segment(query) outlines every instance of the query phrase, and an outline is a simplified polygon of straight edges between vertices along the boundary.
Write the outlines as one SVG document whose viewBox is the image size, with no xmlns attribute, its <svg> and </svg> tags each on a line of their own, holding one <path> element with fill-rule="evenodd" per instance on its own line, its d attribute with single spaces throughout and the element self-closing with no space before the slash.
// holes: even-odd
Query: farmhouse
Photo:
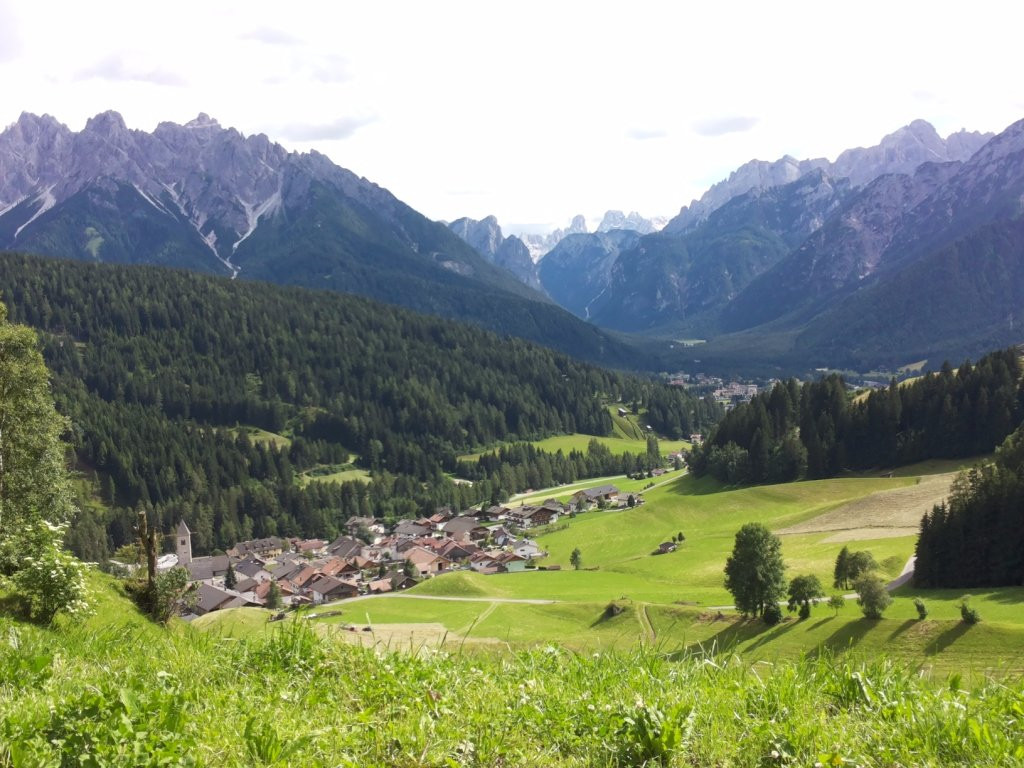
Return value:
<svg viewBox="0 0 1024 768">
<path fill-rule="evenodd" d="M 608 503 L 619 498 L 620 492 L 616 486 L 612 485 L 603 485 L 596 487 L 578 491 L 572 495 L 571 500 L 576 506 L 577 510 L 590 509 L 602 502 Z"/>
<path fill-rule="evenodd" d="M 483 526 L 473 517 L 456 517 L 445 523 L 439 528 L 444 536 L 460 543 L 475 542 L 486 540 L 488 533 L 487 528 Z"/>
</svg>

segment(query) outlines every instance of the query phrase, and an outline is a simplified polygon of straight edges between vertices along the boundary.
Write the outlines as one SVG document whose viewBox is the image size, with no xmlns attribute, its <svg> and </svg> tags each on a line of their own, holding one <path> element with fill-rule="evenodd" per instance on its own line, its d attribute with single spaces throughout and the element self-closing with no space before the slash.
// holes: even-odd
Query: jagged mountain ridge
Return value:
<svg viewBox="0 0 1024 768">
<path fill-rule="evenodd" d="M 664 231 L 668 233 L 682 233 L 690 230 L 731 199 L 754 189 L 764 189 L 789 183 L 816 169 L 824 170 L 835 178 L 848 178 L 854 187 L 862 186 L 887 173 L 911 173 L 924 162 L 966 161 L 994 135 L 963 130 L 942 139 L 931 124 L 923 120 L 916 120 L 886 136 L 874 147 L 848 149 L 841 153 L 833 163 L 823 158 L 799 160 L 787 155 L 775 161 L 751 160 L 732 172 L 728 178 L 714 185 L 688 206 L 683 206 L 679 214 L 666 224 Z"/>
<path fill-rule="evenodd" d="M 775 357 L 864 370 L 875 365 L 897 365 L 926 358 L 932 362 L 978 355 L 984 350 L 1019 343 L 1024 335 L 1020 309 L 1024 304 L 1024 119 L 1008 127 L 963 162 L 924 164 L 911 175 L 896 174 L 879 178 L 849 198 L 830 220 L 776 267 L 754 282 L 722 312 L 725 333 L 701 351 L 709 357 L 724 349 L 757 357 L 769 349 Z"/>
<path fill-rule="evenodd" d="M 128 129 L 119 114 L 107 111 L 91 119 L 82 131 L 74 132 L 51 117 L 26 114 L 0 134 L 0 247 L 66 258 L 182 267 L 206 272 L 359 294 L 423 311 L 469 321 L 500 332 L 528 338 L 598 362 L 627 367 L 642 367 L 642 356 L 629 345 L 577 319 L 484 258 L 443 225 L 425 218 L 381 187 L 337 165 L 321 153 L 291 153 L 262 135 L 246 136 L 203 115 L 184 125 L 161 123 L 152 133 Z"/>
</svg>

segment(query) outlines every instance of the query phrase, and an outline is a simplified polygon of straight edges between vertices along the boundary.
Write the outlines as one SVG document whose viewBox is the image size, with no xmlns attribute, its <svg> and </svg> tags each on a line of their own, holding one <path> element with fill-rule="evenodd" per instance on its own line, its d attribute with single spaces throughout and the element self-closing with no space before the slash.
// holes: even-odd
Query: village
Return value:
<svg viewBox="0 0 1024 768">
<path fill-rule="evenodd" d="M 629 509 L 644 503 L 641 493 L 624 494 L 615 486 L 607 484 L 575 492 L 565 503 L 551 498 L 538 505 L 483 505 L 457 513 L 446 506 L 429 517 L 399 521 L 390 527 L 373 518 L 354 517 L 345 522 L 346 533 L 329 543 L 325 540 L 271 537 L 239 542 L 225 553 L 193 558 L 190 529 L 183 519 L 175 531 L 175 552 L 161 557 L 157 568 L 163 571 L 179 566 L 186 570 L 193 587 L 184 610 L 186 620 L 227 608 L 250 606 L 280 608 L 322 604 L 364 595 L 382 594 L 407 589 L 422 580 L 454 570 L 470 569 L 484 575 L 539 569 L 557 569 L 561 566 L 537 564 L 547 555 L 528 534 L 592 509 Z"/>
</svg>

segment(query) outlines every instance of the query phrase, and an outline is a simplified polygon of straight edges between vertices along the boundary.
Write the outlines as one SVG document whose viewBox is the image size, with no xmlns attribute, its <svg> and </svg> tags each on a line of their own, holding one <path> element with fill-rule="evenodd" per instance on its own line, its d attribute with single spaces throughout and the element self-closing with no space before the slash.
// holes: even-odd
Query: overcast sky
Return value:
<svg viewBox="0 0 1024 768">
<path fill-rule="evenodd" d="M 596 220 L 606 209 L 638 210 L 645 215 L 671 215 L 747 159 L 834 156 L 847 147 L 866 146 L 917 117 L 931 121 L 943 135 L 961 128 L 997 131 L 1024 116 L 1020 45 L 1024 6 L 1018 3 L 860 2 L 528 2 L 257 2 L 49 2 L 0 0 L 0 126 L 12 123 L 22 111 L 51 114 L 77 131 L 95 112 L 117 109 L 130 127 L 151 130 L 163 119 L 183 123 L 202 111 L 247 134 L 262 132 L 292 149 L 317 148 L 339 164 L 380 184 L 423 213 L 438 220 L 495 214 L 507 231 L 537 231 L 565 225 L 575 212 Z"/>
</svg>

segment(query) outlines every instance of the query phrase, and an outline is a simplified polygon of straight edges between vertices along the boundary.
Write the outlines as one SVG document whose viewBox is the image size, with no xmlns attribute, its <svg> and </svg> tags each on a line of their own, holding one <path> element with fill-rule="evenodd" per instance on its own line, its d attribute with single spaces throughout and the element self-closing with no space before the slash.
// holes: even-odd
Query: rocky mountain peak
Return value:
<svg viewBox="0 0 1024 768">
<path fill-rule="evenodd" d="M 505 238 L 495 216 L 490 215 L 481 220 L 474 220 L 465 216 L 448 224 L 450 229 L 488 261 L 510 272 L 521 281 L 535 288 L 540 288 L 540 280 L 528 246 L 519 238 L 513 235 Z"/>
<path fill-rule="evenodd" d="M 925 162 L 966 161 L 991 138 L 992 134 L 962 131 L 943 140 L 929 122 L 918 119 L 883 137 L 876 146 L 844 150 L 833 163 L 824 158 L 798 160 L 787 154 L 773 162 L 754 160 L 741 166 L 726 179 L 713 185 L 701 198 L 682 208 L 679 214 L 664 227 L 667 233 L 689 232 L 714 211 L 730 200 L 749 191 L 787 184 L 816 168 L 824 169 L 835 178 L 847 178 L 853 187 L 863 187 L 880 176 L 891 173 L 911 174 Z"/>
<path fill-rule="evenodd" d="M 105 135 L 117 135 L 127 133 L 128 129 L 121 114 L 112 110 L 108 110 L 89 118 L 83 132 Z"/>
<path fill-rule="evenodd" d="M 213 128 L 217 129 L 222 128 L 216 119 L 212 118 L 204 112 L 200 112 L 197 117 L 185 124 L 184 127 L 189 129 L 202 128 Z"/>
</svg>

